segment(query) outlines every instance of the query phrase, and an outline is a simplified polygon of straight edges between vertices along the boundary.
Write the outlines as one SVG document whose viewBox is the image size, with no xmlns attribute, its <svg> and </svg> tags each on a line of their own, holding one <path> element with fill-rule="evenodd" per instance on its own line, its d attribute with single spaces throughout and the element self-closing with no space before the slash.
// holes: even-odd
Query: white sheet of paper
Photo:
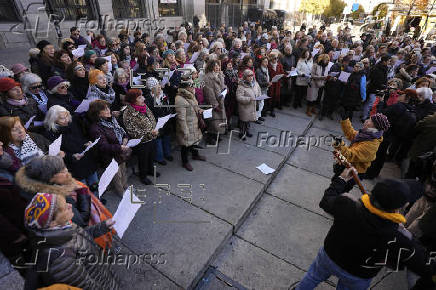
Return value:
<svg viewBox="0 0 436 290">
<path fill-rule="evenodd" d="M 133 77 L 132 78 L 133 83 L 136 85 L 142 85 L 142 82 L 140 74 L 139 76 Z"/>
<path fill-rule="evenodd" d="M 339 72 L 331 72 L 328 74 L 334 77 L 338 76 L 339 74 Z"/>
<path fill-rule="evenodd" d="M 164 127 L 164 126 L 169 119 L 169 115 L 166 116 L 158 118 L 158 120 L 156 124 L 156 126 L 154 130 L 156 130 L 156 131 Z"/>
<path fill-rule="evenodd" d="M 361 58 L 359 55 L 354 55 L 353 58 L 353 60 L 359 62 Z"/>
<path fill-rule="evenodd" d="M 108 63 L 108 71 L 111 72 L 112 70 L 112 62 L 111 55 L 104 57 L 107 61 Z"/>
<path fill-rule="evenodd" d="M 335 51 L 333 55 L 333 60 L 337 60 L 339 57 L 341 53 L 340 51 Z"/>
<path fill-rule="evenodd" d="M 436 66 L 432 66 L 429 70 L 426 71 L 426 75 L 431 74 L 436 71 Z"/>
<path fill-rule="evenodd" d="M 61 146 L 62 142 L 62 135 L 60 135 L 57 139 L 53 141 L 53 143 L 49 145 L 49 156 L 56 156 L 60 151 Z"/>
<path fill-rule="evenodd" d="M 39 110 L 45 114 L 47 111 L 47 104 L 39 104 L 38 107 Z"/>
<path fill-rule="evenodd" d="M 240 59 L 243 59 L 247 54 L 248 53 L 240 53 Z"/>
<path fill-rule="evenodd" d="M 118 171 L 119 166 L 115 159 L 112 159 L 111 163 L 110 163 L 101 176 L 100 179 L 98 187 L 99 198 L 101 197 L 112 180 L 114 176 Z"/>
<path fill-rule="evenodd" d="M 34 121 L 33 125 L 34 123 L 34 127 L 39 127 L 44 125 L 44 122 L 42 121 Z"/>
<path fill-rule="evenodd" d="M 88 146 L 85 148 L 86 149 L 79 154 L 84 154 L 88 151 L 98 143 L 100 139 L 100 137 L 98 138 Z"/>
<path fill-rule="evenodd" d="M 189 47 L 190 43 L 185 43 L 184 46 L 185 52 Z"/>
<path fill-rule="evenodd" d="M 312 53 L 312 57 L 314 57 L 319 51 L 319 49 L 315 49 L 317 48 L 313 49 Z"/>
<path fill-rule="evenodd" d="M 195 68 L 193 64 L 184 64 L 183 68 L 187 68 L 192 69 L 190 68 Z"/>
<path fill-rule="evenodd" d="M 267 165 L 264 163 L 263 163 L 257 167 L 255 168 L 259 169 L 262 173 L 267 174 L 273 173 L 276 170 L 272 168 L 271 168 Z"/>
<path fill-rule="evenodd" d="M 88 35 L 84 38 L 89 42 L 87 43 L 91 43 L 92 41 L 91 37 L 92 36 Z"/>
<path fill-rule="evenodd" d="M 140 203 L 132 203 L 131 198 L 134 200 L 139 200 L 131 191 L 131 187 L 129 187 L 124 193 L 122 198 L 115 213 L 112 218 L 115 223 L 113 227 L 117 233 L 120 238 L 122 238 L 124 233 L 127 229 L 135 216 L 136 212 L 138 211 L 142 204 Z"/>
<path fill-rule="evenodd" d="M 85 44 L 81 45 L 79 45 L 78 48 L 83 48 L 84 49 L 88 46 Z"/>
<path fill-rule="evenodd" d="M 194 52 L 191 57 L 190 62 L 191 63 L 196 63 L 194 62 L 198 59 L 199 53 L 199 52 Z"/>
<path fill-rule="evenodd" d="M 36 116 L 35 115 L 33 116 L 25 123 L 24 127 L 27 129 L 29 128 L 32 123 L 33 120 Z"/>
<path fill-rule="evenodd" d="M 89 105 L 91 102 L 92 101 L 88 99 L 84 99 L 81 103 L 76 109 L 75 112 L 78 113 L 87 112 L 89 109 Z"/>
<path fill-rule="evenodd" d="M 169 73 L 169 78 L 170 80 L 176 70 L 171 70 Z"/>
<path fill-rule="evenodd" d="M 138 139 L 130 139 L 126 145 L 126 146 L 131 147 L 135 147 L 137 145 L 142 141 L 142 137 Z"/>
<path fill-rule="evenodd" d="M 272 78 L 272 82 L 275 83 L 273 82 L 277 82 L 285 75 L 281 74 L 278 74 L 280 75 L 277 75 Z"/>
<path fill-rule="evenodd" d="M 255 100 L 259 100 L 257 101 L 263 100 L 271 98 L 270 97 L 266 95 L 260 95 L 260 96 L 255 98 Z"/>
<path fill-rule="evenodd" d="M 287 77 L 289 77 L 298 76 L 298 72 L 295 70 L 291 71 L 289 71 Z"/>
<path fill-rule="evenodd" d="M 83 47 L 79 47 L 73 50 L 72 51 L 73 56 L 77 58 L 79 58 L 83 56 L 84 54 L 84 49 Z"/>
<path fill-rule="evenodd" d="M 271 43 L 267 43 L 267 50 L 270 50 L 271 48 Z"/>
<path fill-rule="evenodd" d="M 227 94 L 228 91 L 227 88 L 225 89 L 221 92 L 220 97 L 225 98 Z"/>
<path fill-rule="evenodd" d="M 343 82 L 347 82 L 348 79 L 351 74 L 352 73 L 346 73 L 348 72 L 341 71 L 340 75 L 339 75 L 338 79 Z"/>
<path fill-rule="evenodd" d="M 334 64 L 333 62 L 329 62 L 329 64 L 327 66 L 326 71 L 329 72 L 331 68 Z"/>
<path fill-rule="evenodd" d="M 342 48 L 340 54 L 343 55 L 347 55 L 347 54 L 349 50 L 349 48 Z"/>
<path fill-rule="evenodd" d="M 203 118 L 205 119 L 212 118 L 212 108 L 208 109 L 203 111 Z"/>
</svg>

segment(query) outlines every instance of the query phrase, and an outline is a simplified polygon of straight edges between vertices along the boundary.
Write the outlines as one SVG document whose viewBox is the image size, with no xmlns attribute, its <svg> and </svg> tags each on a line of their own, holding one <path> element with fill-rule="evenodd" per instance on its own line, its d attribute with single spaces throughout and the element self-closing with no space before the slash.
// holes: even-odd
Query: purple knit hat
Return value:
<svg viewBox="0 0 436 290">
<path fill-rule="evenodd" d="M 385 131 L 389 129 L 390 125 L 390 124 L 387 117 L 384 115 L 380 113 L 378 113 L 372 116 L 371 115 L 371 119 L 374 124 L 375 128 L 381 131 Z"/>
<path fill-rule="evenodd" d="M 59 76 L 53 76 L 49 78 L 47 82 L 47 86 L 48 90 L 52 90 L 54 88 L 59 84 L 63 82 L 68 82 L 61 77 Z"/>
</svg>

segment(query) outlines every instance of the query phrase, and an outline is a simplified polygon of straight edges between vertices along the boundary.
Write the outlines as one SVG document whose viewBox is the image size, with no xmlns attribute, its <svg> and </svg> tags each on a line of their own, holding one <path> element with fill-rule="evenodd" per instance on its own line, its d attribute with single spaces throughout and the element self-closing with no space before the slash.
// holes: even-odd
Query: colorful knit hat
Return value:
<svg viewBox="0 0 436 290">
<path fill-rule="evenodd" d="M 97 83 L 97 79 L 100 74 L 104 75 L 104 73 L 100 70 L 96 69 L 89 71 L 89 82 L 92 86 L 93 85 Z"/>
<path fill-rule="evenodd" d="M 387 117 L 384 115 L 380 113 L 378 113 L 372 116 L 371 117 L 372 122 L 373 122 L 376 129 L 381 131 L 385 131 L 390 128 L 390 124 Z"/>
<path fill-rule="evenodd" d="M 43 193 L 37 193 L 32 199 L 29 205 L 26 207 L 25 212 L 24 220 L 27 227 L 35 229 L 47 229 L 54 218 L 54 214 L 56 210 L 56 200 L 57 196 L 55 194 Z"/>
<path fill-rule="evenodd" d="M 158 84 L 159 86 L 159 82 L 156 78 L 152 77 L 150 77 L 146 79 L 146 87 L 151 90 L 153 88 L 157 86 Z"/>
</svg>

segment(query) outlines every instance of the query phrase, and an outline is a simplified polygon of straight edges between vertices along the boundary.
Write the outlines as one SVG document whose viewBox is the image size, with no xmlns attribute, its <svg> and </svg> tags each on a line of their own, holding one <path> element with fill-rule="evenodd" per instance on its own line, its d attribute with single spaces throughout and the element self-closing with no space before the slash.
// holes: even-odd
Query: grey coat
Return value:
<svg viewBox="0 0 436 290">
<path fill-rule="evenodd" d="M 255 98 L 261 95 L 261 89 L 256 81 L 254 87 L 251 87 L 241 80 L 239 83 L 236 94 L 236 97 L 238 104 L 239 119 L 244 122 L 257 121 L 256 108 L 256 102 Z"/>
<path fill-rule="evenodd" d="M 203 89 L 205 104 L 210 105 L 214 108 L 211 119 L 207 119 L 206 121 L 208 125 L 208 133 L 218 133 L 223 134 L 225 131 L 225 126 L 227 122 L 224 103 L 224 98 L 219 97 L 222 91 L 226 86 L 224 82 L 224 75 L 221 71 L 216 77 L 213 72 L 208 72 L 204 77 L 204 85 Z"/>
<path fill-rule="evenodd" d="M 202 133 L 198 125 L 198 121 L 197 112 L 199 110 L 198 103 L 196 99 L 194 94 L 185 89 L 179 88 L 178 92 L 175 98 L 176 116 L 176 138 L 179 145 L 186 146 L 190 146 L 195 144 L 199 142 L 202 137 Z"/>
</svg>

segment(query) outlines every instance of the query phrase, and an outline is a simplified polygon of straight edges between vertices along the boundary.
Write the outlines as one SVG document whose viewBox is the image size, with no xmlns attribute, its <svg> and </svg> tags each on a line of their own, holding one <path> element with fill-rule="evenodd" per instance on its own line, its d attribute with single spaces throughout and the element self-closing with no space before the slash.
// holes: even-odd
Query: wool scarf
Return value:
<svg viewBox="0 0 436 290">
<path fill-rule="evenodd" d="M 113 117 L 108 119 L 102 118 L 100 120 L 100 124 L 108 128 L 113 129 L 114 132 L 119 143 L 120 144 L 122 144 L 123 138 L 126 134 L 125 130 L 120 126 L 115 117 Z"/>
<path fill-rule="evenodd" d="M 391 213 L 385 212 L 375 207 L 371 204 L 369 195 L 367 194 L 366 194 L 361 197 L 363 204 L 371 213 L 376 215 L 384 219 L 390 220 L 391 221 L 395 223 L 400 223 L 404 224 L 406 223 L 406 219 L 405 218 L 402 214 L 396 213 Z"/>
<path fill-rule="evenodd" d="M 138 106 L 140 105 L 131 104 L 132 107 L 137 111 L 143 114 L 146 114 L 147 110 L 147 106 L 146 105 Z"/>
<path fill-rule="evenodd" d="M 8 98 L 6 101 L 7 101 L 7 103 L 13 106 L 23 106 L 27 105 L 27 100 L 28 99 L 24 98 L 20 100 L 17 100 Z"/>
<path fill-rule="evenodd" d="M 369 140 L 378 139 L 382 137 L 383 135 L 383 131 L 374 130 L 368 129 L 360 129 L 358 133 L 354 138 L 351 143 L 351 145 L 358 142 L 369 141 Z"/>
</svg>

